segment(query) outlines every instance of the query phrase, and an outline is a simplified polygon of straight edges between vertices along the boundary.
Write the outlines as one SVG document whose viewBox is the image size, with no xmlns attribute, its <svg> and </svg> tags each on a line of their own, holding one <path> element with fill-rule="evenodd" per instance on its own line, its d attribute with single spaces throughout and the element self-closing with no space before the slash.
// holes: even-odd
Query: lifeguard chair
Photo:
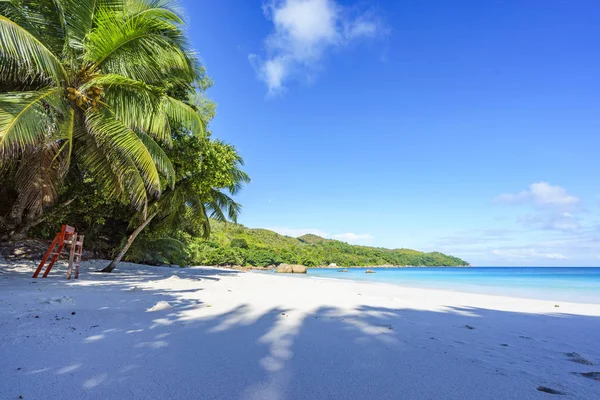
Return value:
<svg viewBox="0 0 600 400">
<path fill-rule="evenodd" d="M 75 274 L 74 278 L 78 280 L 83 245 L 84 235 L 78 235 L 75 231 L 74 227 L 67 225 L 62 225 L 61 231 L 58 233 L 46 252 L 32 278 L 37 278 L 51 255 L 50 262 L 46 268 L 42 278 L 47 278 L 50 271 L 59 257 L 65 245 L 69 245 L 70 247 L 68 269 L 66 278 L 71 280 L 73 265 L 75 262 Z"/>
</svg>

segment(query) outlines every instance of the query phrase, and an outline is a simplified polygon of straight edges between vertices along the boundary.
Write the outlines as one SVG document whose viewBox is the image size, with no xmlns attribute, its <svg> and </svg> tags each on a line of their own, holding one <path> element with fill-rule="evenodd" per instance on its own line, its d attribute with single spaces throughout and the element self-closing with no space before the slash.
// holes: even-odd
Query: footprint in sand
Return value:
<svg viewBox="0 0 600 400">
<path fill-rule="evenodd" d="M 594 365 L 593 361 L 588 360 L 579 354 L 574 352 L 570 353 L 565 353 L 565 354 L 569 359 L 570 361 L 581 364 L 586 365 Z"/>
<path fill-rule="evenodd" d="M 594 380 L 599 381 L 600 383 L 600 372 L 588 372 L 586 373 L 572 372 L 572 374 L 577 375 L 588 378 Z"/>
<path fill-rule="evenodd" d="M 62 296 L 64 297 L 51 298 L 43 299 L 39 299 L 40 304 L 57 304 L 70 303 L 74 303 L 74 300 L 70 297 L 66 296 Z"/>
<path fill-rule="evenodd" d="M 537 387 L 538 392 L 539 391 L 551 394 L 561 395 L 565 395 L 566 393 L 550 388 L 544 386 L 541 386 Z"/>
</svg>

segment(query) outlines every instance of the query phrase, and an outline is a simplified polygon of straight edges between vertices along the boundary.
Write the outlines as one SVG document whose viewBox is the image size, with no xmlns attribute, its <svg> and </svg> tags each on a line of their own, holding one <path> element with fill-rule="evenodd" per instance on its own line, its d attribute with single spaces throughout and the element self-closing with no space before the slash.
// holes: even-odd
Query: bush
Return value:
<svg viewBox="0 0 600 400">
<path fill-rule="evenodd" d="M 246 252 L 246 263 L 249 265 L 262 267 L 270 265 L 277 265 L 283 262 L 280 256 L 272 250 L 266 249 L 251 249 Z"/>
<path fill-rule="evenodd" d="M 319 262 L 313 258 L 305 258 L 302 262 L 301 264 L 308 267 L 314 267 L 319 265 Z"/>
<path fill-rule="evenodd" d="M 238 248 L 247 249 L 249 248 L 247 241 L 243 238 L 233 238 L 230 243 L 230 247 L 234 248 Z"/>
<path fill-rule="evenodd" d="M 160 238 L 149 238 L 145 236 L 140 236 L 133 244 L 126 255 L 125 260 L 127 261 L 152 265 L 175 264 L 182 266 L 186 265 L 187 257 L 185 244 L 178 240 L 167 236 Z"/>
</svg>

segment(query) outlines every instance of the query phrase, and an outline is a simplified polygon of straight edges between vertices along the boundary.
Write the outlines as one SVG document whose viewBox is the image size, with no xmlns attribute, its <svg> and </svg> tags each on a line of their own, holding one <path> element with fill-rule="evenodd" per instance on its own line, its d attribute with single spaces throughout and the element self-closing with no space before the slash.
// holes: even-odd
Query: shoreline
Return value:
<svg viewBox="0 0 600 400">
<path fill-rule="evenodd" d="M 112 274 L 90 273 L 107 261 L 86 261 L 79 281 L 64 281 L 64 263 L 59 264 L 47 279 L 31 279 L 32 263 L 0 264 L 0 326 L 3 336 L 0 349 L 0 398 L 77 398 L 94 399 L 117 398 L 195 398 L 200 392 L 204 398 L 261 399 L 315 399 L 346 398 L 369 399 L 419 398 L 536 399 L 546 398 L 537 388 L 546 387 L 568 394 L 570 398 L 585 399 L 600 397 L 599 382 L 578 374 L 598 371 L 598 367 L 578 362 L 600 363 L 600 349 L 592 332 L 600 332 L 600 304 L 562 303 L 556 309 L 552 301 L 409 287 L 383 283 L 280 274 L 250 273 L 215 267 L 169 268 L 124 263 Z"/>
<path fill-rule="evenodd" d="M 392 269 L 388 275 L 382 270 L 379 275 L 364 274 L 349 270 L 337 272 L 346 272 L 346 274 L 331 273 L 331 269 L 311 272 L 312 268 L 308 268 L 306 274 L 291 274 L 296 277 L 311 277 L 317 279 L 329 279 L 341 282 L 362 282 L 372 284 L 382 284 L 408 288 L 415 288 L 427 290 L 439 290 L 457 293 L 467 293 L 538 300 L 552 301 L 556 303 L 572 303 L 600 305 L 600 293 L 593 287 L 574 289 L 569 289 L 565 287 L 557 287 L 545 288 L 544 285 L 548 283 L 540 280 L 535 287 L 531 286 L 533 282 L 525 282 L 521 283 L 517 281 L 512 284 L 495 284 L 497 277 L 489 277 L 488 282 L 459 280 L 453 280 L 462 268 L 448 272 L 444 271 L 434 280 L 429 280 L 424 276 L 419 280 L 410 278 L 410 275 L 402 276 L 395 275 Z M 245 272 L 255 272 L 273 274 L 272 270 L 253 269 Z M 507 269 L 512 270 L 516 267 L 497 267 L 497 269 Z M 430 268 L 431 273 L 438 273 L 436 268 Z M 510 277 L 518 280 L 517 276 Z"/>
<path fill-rule="evenodd" d="M 473 295 L 499 297 L 514 299 L 533 300 L 543 301 L 555 304 L 558 302 L 561 304 L 577 304 L 595 306 L 600 306 L 600 302 L 595 302 L 567 301 L 560 299 L 546 299 L 535 297 L 530 297 L 520 296 L 516 294 L 485 293 L 467 290 L 456 289 L 406 285 L 406 284 L 371 281 L 346 278 L 311 276 L 308 274 L 280 274 L 272 273 L 276 276 L 289 276 L 292 278 L 307 279 L 324 280 L 338 282 L 351 282 L 372 285 L 390 286 L 404 289 L 437 292 L 432 294 L 440 295 L 440 292 L 459 293 Z M 271 273 L 271 271 L 262 271 L 253 270 L 249 271 L 242 271 L 249 273 Z M 475 288 L 477 285 L 473 285 Z"/>
<path fill-rule="evenodd" d="M 352 269 L 389 269 L 430 268 L 440 269 L 455 268 L 471 268 L 471 265 L 463 266 L 428 266 L 424 265 L 418 266 L 395 266 L 393 265 L 353 266 L 342 267 L 338 266 L 333 267 L 329 266 L 307 266 L 300 264 L 296 264 L 305 267 L 309 270 L 312 269 L 333 269 L 337 270 Z M 274 270 L 278 267 L 275 265 L 271 265 L 262 267 L 254 266 L 248 266 L 235 265 L 231 266 L 209 266 L 215 268 L 222 268 L 236 270 L 252 270 L 267 271 Z M 285 266 L 289 264 L 281 264 Z"/>
</svg>

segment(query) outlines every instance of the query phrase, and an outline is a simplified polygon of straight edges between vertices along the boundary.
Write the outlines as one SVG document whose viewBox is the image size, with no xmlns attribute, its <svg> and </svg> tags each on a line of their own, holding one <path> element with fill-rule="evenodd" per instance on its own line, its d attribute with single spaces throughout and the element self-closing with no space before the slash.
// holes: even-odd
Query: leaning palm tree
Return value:
<svg viewBox="0 0 600 400">
<path fill-rule="evenodd" d="M 182 20 L 169 3 L 159 0 L 0 0 L 0 169 L 14 171 L 17 198 L 8 214 L 0 221 L 17 232 L 41 214 L 43 207 L 54 202 L 66 172 L 74 163 L 83 175 L 100 183 L 110 195 L 127 196 L 135 208 L 145 216 L 149 200 L 158 196 L 164 186 L 174 183 L 173 166 L 161 146 L 170 144 L 172 125 L 198 134 L 204 130 L 202 119 L 189 104 L 173 97 L 174 93 L 188 93 L 201 72 L 187 47 L 182 29 Z"/>
<path fill-rule="evenodd" d="M 245 183 L 250 182 L 250 178 L 241 168 L 245 163 L 234 147 L 217 140 L 208 140 L 191 135 L 177 141 L 177 148 L 173 149 L 177 173 L 176 183 L 149 206 L 148 214 L 144 216 L 140 213 L 136 214 L 130 224 L 134 229 L 129 235 L 113 260 L 100 272 L 112 272 L 125 255 L 138 236 L 151 222 L 156 221 L 153 231 L 168 232 L 188 227 L 201 232 L 201 236 L 207 239 L 211 232 L 210 219 L 221 221 L 230 221 L 236 223 L 241 210 L 241 205 L 233 200 L 231 196 L 239 192 Z"/>
</svg>

